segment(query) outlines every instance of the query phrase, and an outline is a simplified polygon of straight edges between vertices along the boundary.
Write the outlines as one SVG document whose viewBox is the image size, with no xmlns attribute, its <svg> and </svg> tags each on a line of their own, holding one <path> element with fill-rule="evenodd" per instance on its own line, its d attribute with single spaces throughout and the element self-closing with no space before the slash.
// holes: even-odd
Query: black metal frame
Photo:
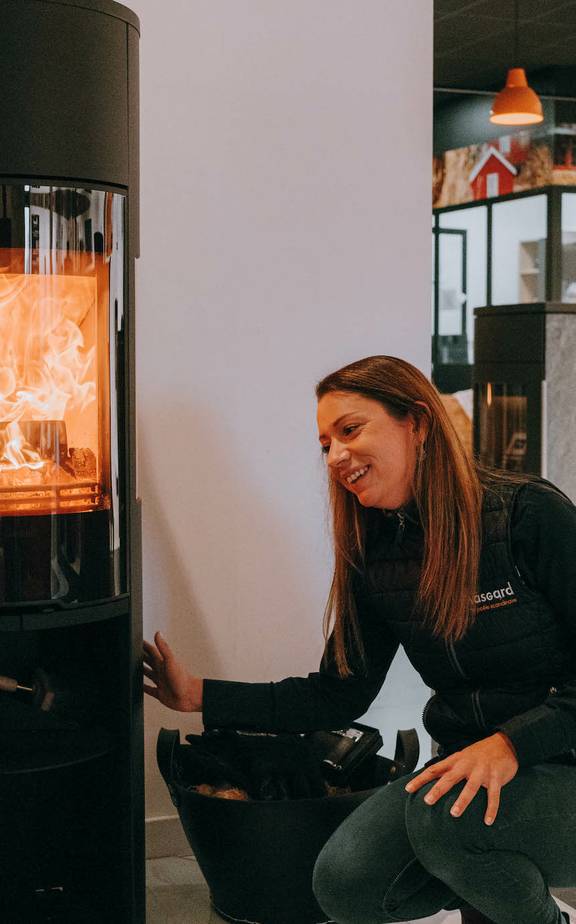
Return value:
<svg viewBox="0 0 576 924">
<path fill-rule="evenodd" d="M 433 209 L 434 221 L 433 233 L 435 237 L 434 262 L 435 267 L 434 302 L 434 329 L 432 333 L 432 349 L 433 381 L 443 391 L 449 392 L 472 387 L 472 365 L 442 364 L 438 362 L 437 334 L 438 328 L 439 294 L 439 262 L 438 233 L 455 229 L 440 229 L 439 216 L 445 213 L 485 206 L 487 211 L 486 241 L 487 245 L 486 276 L 486 306 L 492 306 L 492 277 L 493 207 L 503 202 L 542 195 L 547 196 L 547 226 L 545 282 L 545 301 L 550 302 L 557 302 L 561 299 L 562 277 L 561 250 L 561 197 L 563 193 L 576 194 L 576 186 L 564 185 L 554 185 L 501 196 L 476 200 L 458 205 Z"/>
</svg>

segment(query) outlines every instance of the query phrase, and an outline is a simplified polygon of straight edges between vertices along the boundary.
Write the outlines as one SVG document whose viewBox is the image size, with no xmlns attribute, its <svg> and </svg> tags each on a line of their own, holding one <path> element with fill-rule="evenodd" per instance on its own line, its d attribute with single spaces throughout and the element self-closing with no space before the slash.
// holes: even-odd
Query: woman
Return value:
<svg viewBox="0 0 576 924">
<path fill-rule="evenodd" d="M 424 709 L 423 723 L 439 747 L 437 756 L 409 776 L 381 788 L 350 815 L 326 843 L 314 868 L 313 889 L 324 912 L 339 924 L 382 924 L 426 917 L 444 909 L 460 908 L 464 923 L 559 924 L 564 920 L 548 888 L 576 886 L 576 509 L 561 491 L 541 479 L 492 473 L 470 462 L 452 427 L 437 391 L 417 369 L 396 357 L 376 356 L 357 361 L 324 378 L 317 386 L 319 438 L 328 466 L 336 567 L 323 623 L 326 644 L 319 672 L 274 683 L 242 683 L 192 678 L 157 632 L 154 645 L 145 642 L 146 691 L 173 709 L 203 712 L 204 725 L 275 731 L 301 731 L 342 727 L 364 714 L 380 689 L 400 644 L 427 685 L 436 691 Z"/>
</svg>

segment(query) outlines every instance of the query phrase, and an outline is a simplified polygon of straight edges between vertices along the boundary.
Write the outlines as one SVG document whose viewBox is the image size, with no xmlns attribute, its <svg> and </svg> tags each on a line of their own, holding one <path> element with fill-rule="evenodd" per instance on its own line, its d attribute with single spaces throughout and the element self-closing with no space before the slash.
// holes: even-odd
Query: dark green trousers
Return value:
<svg viewBox="0 0 576 924">
<path fill-rule="evenodd" d="M 464 812 L 456 819 L 448 812 L 467 781 L 461 781 L 430 807 L 422 799 L 435 783 L 424 784 L 417 792 L 407 793 L 404 788 L 408 780 L 422 772 L 422 768 L 381 788 L 351 813 L 329 839 L 317 859 L 313 876 L 313 891 L 326 916 L 339 924 L 378 924 L 415 920 L 468 903 L 497 924 L 564 924 L 560 911 L 549 891 L 549 887 L 576 887 L 576 766 L 546 763 L 523 769 L 500 791 L 500 808 L 492 826 L 484 823 L 487 802 L 487 791 L 482 787 Z"/>
</svg>

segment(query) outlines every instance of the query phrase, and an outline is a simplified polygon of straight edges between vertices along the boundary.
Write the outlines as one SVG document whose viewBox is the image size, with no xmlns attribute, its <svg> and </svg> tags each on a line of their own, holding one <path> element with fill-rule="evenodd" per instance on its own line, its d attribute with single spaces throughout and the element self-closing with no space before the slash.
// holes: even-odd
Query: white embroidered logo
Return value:
<svg viewBox="0 0 576 924">
<path fill-rule="evenodd" d="M 510 581 L 503 587 L 497 588 L 491 591 L 478 593 L 474 595 L 474 601 L 477 607 L 478 612 L 512 604 L 517 602 L 517 598 Z"/>
</svg>

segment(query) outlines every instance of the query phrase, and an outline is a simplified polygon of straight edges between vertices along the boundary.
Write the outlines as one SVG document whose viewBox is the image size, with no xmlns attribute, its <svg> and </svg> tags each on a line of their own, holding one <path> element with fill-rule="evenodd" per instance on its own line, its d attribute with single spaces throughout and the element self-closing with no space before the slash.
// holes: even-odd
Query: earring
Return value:
<svg viewBox="0 0 576 924">
<path fill-rule="evenodd" d="M 418 444 L 417 455 L 417 459 L 420 464 L 423 462 L 426 456 L 426 450 L 425 441 L 423 441 Z"/>
</svg>

